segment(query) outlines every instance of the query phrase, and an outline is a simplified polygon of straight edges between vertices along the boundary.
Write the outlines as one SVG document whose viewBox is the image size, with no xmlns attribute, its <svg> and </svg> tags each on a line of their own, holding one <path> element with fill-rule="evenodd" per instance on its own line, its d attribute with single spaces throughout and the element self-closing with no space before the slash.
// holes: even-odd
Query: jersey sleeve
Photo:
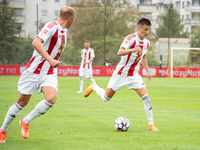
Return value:
<svg viewBox="0 0 200 150">
<path fill-rule="evenodd" d="M 94 50 L 92 49 L 91 53 L 91 57 L 95 57 Z"/>
<path fill-rule="evenodd" d="M 37 37 L 41 38 L 45 43 L 49 37 L 50 38 L 52 35 L 52 28 L 49 28 L 49 24 L 50 24 L 52 23 L 49 23 L 45 24 L 45 25 L 37 36 Z"/>
<path fill-rule="evenodd" d="M 130 40 L 130 35 L 126 37 L 122 43 L 120 47 L 121 48 L 125 48 L 126 50 L 130 49 L 130 48 L 133 43 L 131 39 Z"/>
<path fill-rule="evenodd" d="M 150 42 L 151 41 L 147 40 L 145 46 L 146 44 L 146 49 L 145 47 L 146 50 L 144 54 L 147 54 L 147 52 L 150 46 Z"/>
<path fill-rule="evenodd" d="M 150 45 L 150 41 L 148 41 L 147 44 L 147 51 L 149 49 Z"/>
<path fill-rule="evenodd" d="M 85 51 L 81 50 L 81 58 L 84 57 L 84 52 Z"/>
</svg>

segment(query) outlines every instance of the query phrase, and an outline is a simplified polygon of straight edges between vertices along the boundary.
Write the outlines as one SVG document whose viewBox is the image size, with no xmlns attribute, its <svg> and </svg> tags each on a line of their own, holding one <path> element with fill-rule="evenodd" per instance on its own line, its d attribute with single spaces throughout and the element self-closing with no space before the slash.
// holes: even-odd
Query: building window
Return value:
<svg viewBox="0 0 200 150">
<path fill-rule="evenodd" d="M 184 2 L 182 2 L 182 8 L 184 8 Z"/>
<path fill-rule="evenodd" d="M 43 3 L 47 3 L 47 0 L 42 0 Z"/>
<path fill-rule="evenodd" d="M 22 9 L 15 9 L 15 11 L 17 15 L 18 16 L 22 16 Z"/>
<path fill-rule="evenodd" d="M 194 12 L 193 14 L 192 12 L 192 18 L 196 17 L 195 16 Z"/>
<path fill-rule="evenodd" d="M 187 2 L 187 6 L 190 6 L 190 2 L 188 0 Z"/>
<path fill-rule="evenodd" d="M 54 14 L 55 14 L 55 18 L 58 18 L 59 16 L 59 11 L 55 11 Z"/>
<path fill-rule="evenodd" d="M 47 16 L 47 10 L 42 10 L 42 17 L 46 18 Z"/>
<path fill-rule="evenodd" d="M 61 1 L 59 0 L 55 0 L 56 3 L 59 3 Z"/>
<path fill-rule="evenodd" d="M 177 1 L 176 4 L 176 8 L 179 9 L 182 7 L 179 5 L 181 5 L 180 1 Z"/>
</svg>

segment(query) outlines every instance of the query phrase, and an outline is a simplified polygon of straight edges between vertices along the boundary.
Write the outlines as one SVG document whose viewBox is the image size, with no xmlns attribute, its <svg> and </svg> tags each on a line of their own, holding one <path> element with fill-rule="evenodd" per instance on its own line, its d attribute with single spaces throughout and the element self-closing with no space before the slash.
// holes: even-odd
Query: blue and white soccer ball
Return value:
<svg viewBox="0 0 200 150">
<path fill-rule="evenodd" d="M 117 131 L 127 131 L 129 129 L 130 125 L 130 124 L 129 120 L 125 117 L 120 117 L 116 119 L 115 122 L 115 127 Z"/>
</svg>

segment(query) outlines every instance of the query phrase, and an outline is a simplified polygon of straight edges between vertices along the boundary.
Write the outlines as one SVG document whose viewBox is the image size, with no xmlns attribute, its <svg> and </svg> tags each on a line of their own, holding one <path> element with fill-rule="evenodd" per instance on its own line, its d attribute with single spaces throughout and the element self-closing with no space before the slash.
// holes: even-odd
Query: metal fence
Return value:
<svg viewBox="0 0 200 150">
<path fill-rule="evenodd" d="M 32 55 L 32 53 L 0 53 L 0 64 L 20 64 L 24 65 L 28 64 L 29 61 Z M 81 62 L 81 54 L 77 54 L 67 53 L 62 55 L 60 60 L 63 62 L 62 65 L 79 66 Z M 95 54 L 95 57 L 92 63 L 93 63 L 94 66 L 104 66 L 105 64 L 104 59 L 104 55 L 102 54 Z M 120 57 L 116 54 L 114 55 L 106 55 L 106 59 L 108 57 L 110 57 L 111 64 L 112 66 L 116 66 L 118 63 L 120 59 Z"/>
</svg>

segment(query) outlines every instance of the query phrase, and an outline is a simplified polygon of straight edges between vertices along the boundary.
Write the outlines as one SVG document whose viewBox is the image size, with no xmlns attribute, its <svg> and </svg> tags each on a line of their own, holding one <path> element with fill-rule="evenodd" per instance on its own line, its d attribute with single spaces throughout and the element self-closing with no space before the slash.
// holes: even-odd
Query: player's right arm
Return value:
<svg viewBox="0 0 200 150">
<path fill-rule="evenodd" d="M 121 48 L 120 48 L 117 54 L 119 56 L 127 55 L 128 54 L 133 52 L 137 52 L 142 53 L 142 49 L 140 47 L 136 47 L 132 49 L 127 49 L 127 50 L 123 47 Z"/>
<path fill-rule="evenodd" d="M 55 68 L 59 66 L 62 62 L 54 59 L 50 57 L 50 56 L 45 50 L 42 44 L 44 42 L 43 39 L 42 39 L 38 37 L 37 37 L 33 40 L 32 45 L 39 54 L 50 63 L 51 66 Z"/>
<path fill-rule="evenodd" d="M 135 37 L 134 35 L 136 34 L 130 34 L 132 35 L 128 35 L 124 40 L 121 45 L 119 50 L 118 51 L 117 55 L 120 56 L 126 55 L 131 53 L 134 52 L 142 53 L 142 49 L 138 46 L 138 47 L 133 46 L 135 47 L 133 48 L 130 47 L 132 46 L 135 41 L 136 43 L 136 39 L 133 37 Z"/>
</svg>

